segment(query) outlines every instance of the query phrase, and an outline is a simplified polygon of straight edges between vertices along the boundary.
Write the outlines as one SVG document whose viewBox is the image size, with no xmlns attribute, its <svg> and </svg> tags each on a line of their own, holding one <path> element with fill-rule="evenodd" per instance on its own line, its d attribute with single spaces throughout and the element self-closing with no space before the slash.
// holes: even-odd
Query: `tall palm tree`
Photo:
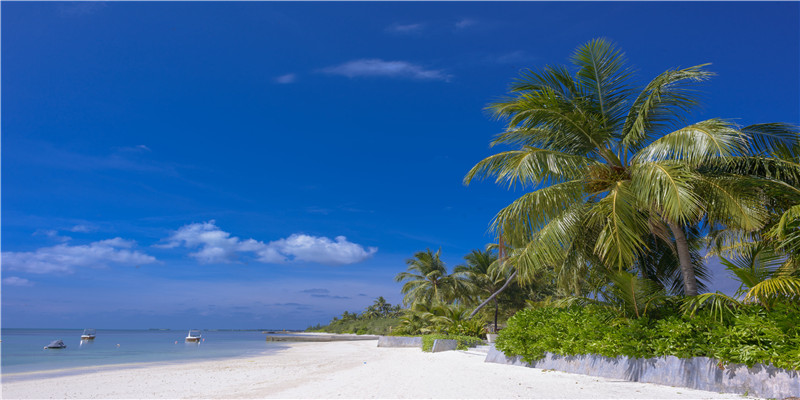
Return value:
<svg viewBox="0 0 800 400">
<path fill-rule="evenodd" d="M 395 282 L 405 282 L 400 291 L 405 295 L 403 300 L 404 304 L 414 304 L 423 303 L 427 304 L 438 303 L 448 303 L 463 300 L 469 292 L 467 285 L 461 274 L 448 274 L 445 263 L 440 258 L 441 249 L 435 252 L 429 249 L 414 253 L 414 257 L 407 260 L 407 271 L 396 274 Z"/>
<path fill-rule="evenodd" d="M 579 47 L 571 58 L 577 70 L 573 76 L 567 66 L 545 67 L 537 71 L 528 70 L 512 85 L 509 96 L 488 106 L 495 116 L 508 122 L 506 131 L 498 135 L 491 144 L 518 146 L 516 150 L 500 152 L 481 161 L 471 169 L 465 178 L 466 185 L 476 178 L 494 176 L 498 183 L 520 184 L 534 189 L 499 212 L 491 226 L 519 253 L 514 260 L 522 279 L 529 279 L 538 268 L 568 265 L 575 269 L 591 265 L 627 270 L 648 248 L 648 237 L 656 237 L 672 247 L 679 262 L 685 295 L 696 295 L 699 290 L 687 231 L 701 221 L 712 226 L 722 225 L 744 231 L 753 231 L 764 226 L 766 212 L 757 195 L 737 190 L 737 179 L 702 174 L 702 166 L 712 162 L 724 163 L 730 158 L 747 153 L 749 140 L 768 142 L 785 138 L 788 132 L 779 126 L 769 136 L 759 126 L 742 128 L 723 119 L 709 119 L 673 130 L 697 103 L 696 96 L 689 86 L 714 75 L 705 69 L 706 64 L 665 71 L 640 89 L 632 84 L 632 74 L 621 51 L 604 39 L 595 39 Z"/>
</svg>

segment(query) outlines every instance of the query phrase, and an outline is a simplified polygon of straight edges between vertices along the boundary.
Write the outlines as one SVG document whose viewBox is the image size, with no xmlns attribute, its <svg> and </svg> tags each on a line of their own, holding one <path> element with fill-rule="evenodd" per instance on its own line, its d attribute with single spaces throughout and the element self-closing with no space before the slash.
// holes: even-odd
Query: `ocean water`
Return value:
<svg viewBox="0 0 800 400">
<path fill-rule="evenodd" d="M 30 372 L 48 372 L 54 375 L 62 373 L 74 373 L 76 368 L 83 370 L 152 362 L 170 363 L 250 356 L 272 353 L 286 346 L 279 343 L 266 341 L 266 335 L 260 331 L 202 331 L 203 340 L 199 343 L 184 343 L 188 331 L 168 330 L 109 330 L 97 329 L 96 338 L 91 341 L 80 341 L 83 330 L 15 329 L 1 329 L 0 334 L 0 368 L 4 379 L 9 378 L 8 374 L 16 374 Z M 64 349 L 44 349 L 52 340 L 61 339 L 68 346 Z"/>
</svg>

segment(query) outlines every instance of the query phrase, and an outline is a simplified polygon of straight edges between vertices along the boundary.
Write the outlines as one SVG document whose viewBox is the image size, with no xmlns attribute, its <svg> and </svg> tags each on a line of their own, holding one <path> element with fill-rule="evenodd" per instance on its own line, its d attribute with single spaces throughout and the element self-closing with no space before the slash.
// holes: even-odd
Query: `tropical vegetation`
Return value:
<svg viewBox="0 0 800 400">
<path fill-rule="evenodd" d="M 383 296 L 379 297 L 361 313 L 344 311 L 340 317 L 333 317 L 329 324 L 324 326 L 320 324 L 308 327 L 305 331 L 312 332 L 345 333 L 386 335 L 391 333 L 393 328 L 398 326 L 400 322 L 401 309 L 400 305 L 394 305 L 388 303 Z"/>
<path fill-rule="evenodd" d="M 417 251 L 394 280 L 402 283 L 404 309 L 397 311 L 393 334 L 481 336 L 507 325 L 499 335 L 497 348 L 530 361 L 550 352 L 564 355 L 591 354 L 649 357 L 666 355 L 715 357 L 723 363 L 768 363 L 797 370 L 800 351 L 800 197 L 800 132 L 796 124 L 764 123 L 741 126 L 728 119 L 714 118 L 688 122 L 699 103 L 696 85 L 713 77 L 708 64 L 669 69 L 640 86 L 622 51 L 603 38 L 580 45 L 571 58 L 572 66 L 552 66 L 523 71 L 505 96 L 486 108 L 507 126 L 490 144 L 500 151 L 478 162 L 464 177 L 465 184 L 491 177 L 498 184 L 525 189 L 526 193 L 499 211 L 489 227 L 497 242 L 471 252 L 450 273 L 438 250 Z M 707 261 L 714 256 L 741 285 L 735 293 L 711 292 Z"/>
</svg>

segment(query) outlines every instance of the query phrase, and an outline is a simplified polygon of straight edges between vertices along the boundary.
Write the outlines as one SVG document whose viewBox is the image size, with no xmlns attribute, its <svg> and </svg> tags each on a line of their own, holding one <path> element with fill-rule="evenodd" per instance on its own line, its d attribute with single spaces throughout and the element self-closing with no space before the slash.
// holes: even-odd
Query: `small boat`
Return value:
<svg viewBox="0 0 800 400">
<path fill-rule="evenodd" d="M 96 331 L 97 330 L 88 328 L 84 330 L 82 335 L 81 336 L 81 340 L 94 340 L 96 335 Z"/>
<path fill-rule="evenodd" d="M 67 347 L 61 339 L 60 339 L 52 341 L 49 345 L 48 345 L 43 348 L 45 349 L 62 349 Z"/>
<path fill-rule="evenodd" d="M 191 329 L 193 330 L 190 330 L 186 338 L 185 339 L 186 342 L 200 342 L 201 338 L 201 334 L 200 330 L 195 329 Z"/>
</svg>

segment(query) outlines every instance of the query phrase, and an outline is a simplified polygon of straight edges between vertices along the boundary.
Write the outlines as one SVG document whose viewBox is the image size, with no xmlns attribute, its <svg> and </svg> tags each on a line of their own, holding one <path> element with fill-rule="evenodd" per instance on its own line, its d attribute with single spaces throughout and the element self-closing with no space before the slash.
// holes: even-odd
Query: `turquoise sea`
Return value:
<svg viewBox="0 0 800 400">
<path fill-rule="evenodd" d="M 95 370 L 111 367 L 153 362 L 170 363 L 250 356 L 270 353 L 286 347 L 280 343 L 266 341 L 266 334 L 261 331 L 241 331 L 203 330 L 201 343 L 184 343 L 188 331 L 170 330 L 109 330 L 97 329 L 96 338 L 91 341 L 81 341 L 82 329 L 1 329 L 0 334 L 0 356 L 3 379 L 12 378 L 23 378 L 29 372 L 46 372 L 56 375 Z M 68 346 L 64 349 L 44 349 L 52 340 L 61 339 Z"/>
</svg>

